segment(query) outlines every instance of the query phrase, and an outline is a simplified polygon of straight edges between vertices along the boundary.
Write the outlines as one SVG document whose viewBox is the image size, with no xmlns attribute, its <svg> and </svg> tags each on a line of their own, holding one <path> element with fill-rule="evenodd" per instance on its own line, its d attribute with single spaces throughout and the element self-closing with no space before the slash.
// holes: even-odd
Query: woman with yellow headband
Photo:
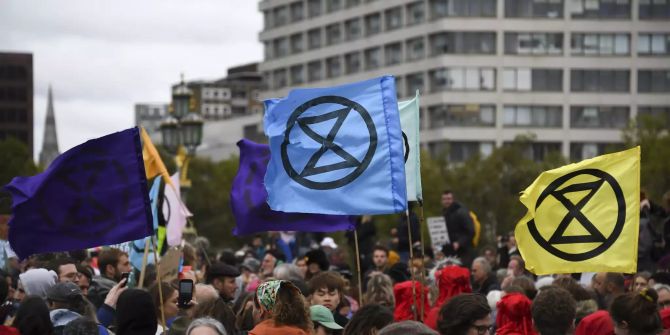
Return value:
<svg viewBox="0 0 670 335">
<path fill-rule="evenodd" d="M 309 316 L 309 311 L 306 303 L 298 288 L 288 281 L 280 280 L 272 280 L 260 284 L 256 291 L 255 308 L 262 321 L 249 332 L 250 335 L 307 335 L 311 334 L 312 323 Z"/>
</svg>

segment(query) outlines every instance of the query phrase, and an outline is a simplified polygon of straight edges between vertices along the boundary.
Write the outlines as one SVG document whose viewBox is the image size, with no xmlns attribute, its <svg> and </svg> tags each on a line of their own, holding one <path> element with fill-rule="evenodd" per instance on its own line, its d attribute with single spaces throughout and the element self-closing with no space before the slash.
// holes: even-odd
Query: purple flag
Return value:
<svg viewBox="0 0 670 335">
<path fill-rule="evenodd" d="M 237 144 L 240 149 L 240 161 L 238 173 L 233 181 L 231 196 L 231 204 L 237 225 L 233 232 L 236 236 L 268 231 L 330 232 L 355 229 L 354 220 L 351 216 L 292 213 L 287 213 L 271 210 L 267 202 L 267 194 L 263 182 L 270 155 L 269 146 L 242 139 Z"/>
<path fill-rule="evenodd" d="M 43 172 L 31 177 L 16 177 L 4 187 L 13 196 L 12 217 L 9 223 L 9 239 L 11 247 L 21 259 L 36 253 L 66 251 L 125 242 L 142 238 L 152 233 L 152 217 L 138 128 L 133 128 L 88 141 L 69 150 L 61 155 Z"/>
</svg>

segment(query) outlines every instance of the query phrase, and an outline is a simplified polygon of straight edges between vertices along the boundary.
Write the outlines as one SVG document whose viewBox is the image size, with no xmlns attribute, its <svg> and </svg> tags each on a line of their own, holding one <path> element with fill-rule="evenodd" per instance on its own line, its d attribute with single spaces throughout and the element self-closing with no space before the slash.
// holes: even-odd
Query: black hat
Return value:
<svg viewBox="0 0 670 335">
<path fill-rule="evenodd" d="M 71 302 L 75 301 L 83 296 L 79 286 L 71 282 L 65 282 L 63 283 L 59 283 L 49 288 L 47 292 L 47 299 L 52 301 L 63 302 Z"/>
<path fill-rule="evenodd" d="M 206 278 L 208 283 L 211 283 L 212 280 L 218 277 L 232 277 L 234 278 L 240 276 L 240 271 L 234 267 L 230 265 L 226 264 L 222 262 L 215 262 L 209 266 L 206 272 Z"/>
<path fill-rule="evenodd" d="M 307 265 L 311 263 L 317 263 L 322 271 L 327 271 L 330 265 L 326 255 L 324 251 L 320 249 L 315 249 L 306 253 L 305 257 Z"/>
</svg>

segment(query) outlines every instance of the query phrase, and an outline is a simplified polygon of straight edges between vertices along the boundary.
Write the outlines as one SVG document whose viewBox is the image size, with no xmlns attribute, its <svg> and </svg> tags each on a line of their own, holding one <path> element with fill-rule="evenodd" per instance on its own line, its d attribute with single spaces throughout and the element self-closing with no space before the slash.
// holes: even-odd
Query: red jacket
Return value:
<svg viewBox="0 0 670 335">
<path fill-rule="evenodd" d="M 275 325 L 274 320 L 270 319 L 262 322 L 258 324 L 250 331 L 249 330 L 249 335 L 309 335 L 311 334 L 299 328 L 291 326 L 279 326 Z"/>
<path fill-rule="evenodd" d="M 396 322 L 414 319 L 414 314 L 412 310 L 413 293 L 412 286 L 412 281 L 404 281 L 406 282 L 399 283 L 394 286 L 394 294 L 396 302 L 396 305 L 394 313 L 394 318 Z M 430 309 L 428 294 L 428 289 L 422 285 L 418 281 L 414 281 L 415 287 L 416 301 L 415 305 L 417 316 L 419 316 L 421 309 L 421 298 L 423 295 L 424 308 L 424 314 L 423 318 L 425 318 Z"/>
</svg>

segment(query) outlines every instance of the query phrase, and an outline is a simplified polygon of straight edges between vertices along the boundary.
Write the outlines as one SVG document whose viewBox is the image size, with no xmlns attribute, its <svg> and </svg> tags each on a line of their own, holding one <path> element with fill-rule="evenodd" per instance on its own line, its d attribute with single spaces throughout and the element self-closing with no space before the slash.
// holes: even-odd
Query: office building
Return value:
<svg viewBox="0 0 670 335">
<path fill-rule="evenodd" d="M 33 157 L 33 59 L 32 54 L 26 53 L 14 53 L 0 52 L 0 141 L 10 137 L 16 138 L 27 145 L 31 157 Z"/>
<path fill-rule="evenodd" d="M 169 104 L 167 103 L 137 103 L 135 106 L 135 125 L 137 126 L 144 127 L 151 139 L 153 143 L 162 143 L 160 128 L 160 124 L 167 115 Z"/>
<path fill-rule="evenodd" d="M 450 161 L 462 161 L 477 153 L 488 154 L 496 147 L 513 141 L 518 134 L 534 133 L 536 137 L 528 153 L 529 157 L 540 161 L 549 151 L 559 151 L 574 161 L 600 154 L 609 146 L 622 144 L 621 129 L 639 115 L 648 114 L 670 117 L 670 1 L 662 0 L 382 0 L 263 0 L 258 5 L 264 17 L 264 28 L 259 37 L 264 46 L 264 61 L 258 66 L 268 86 L 261 97 L 285 96 L 291 87 L 321 87 L 362 80 L 386 74 L 396 76 L 399 99 L 409 99 L 417 89 L 421 92 L 422 117 L 422 145 L 435 155 L 448 151 Z"/>
</svg>

